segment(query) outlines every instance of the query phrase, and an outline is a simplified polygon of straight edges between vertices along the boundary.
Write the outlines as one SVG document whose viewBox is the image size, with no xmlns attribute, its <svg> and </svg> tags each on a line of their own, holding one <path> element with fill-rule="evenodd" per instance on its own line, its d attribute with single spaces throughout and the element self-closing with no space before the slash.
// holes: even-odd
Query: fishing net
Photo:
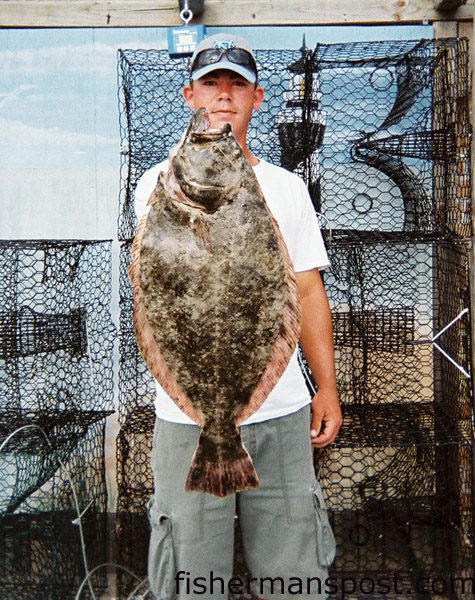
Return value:
<svg viewBox="0 0 475 600">
<path fill-rule="evenodd" d="M 473 401 L 470 385 L 470 307 L 468 267 L 471 207 L 468 42 L 463 39 L 318 44 L 315 49 L 256 51 L 261 83 L 267 92 L 264 106 L 253 116 L 248 141 L 253 154 L 299 173 L 306 180 L 324 235 L 332 266 L 323 276 L 333 312 L 339 390 L 345 420 L 335 444 L 316 454 L 316 467 L 325 492 L 338 545 L 332 576 L 354 578 L 352 597 L 397 598 L 396 588 L 367 590 L 369 577 L 372 582 L 399 573 L 406 585 L 404 598 L 430 598 L 445 583 L 444 598 L 469 597 L 452 578 L 473 576 Z M 135 230 L 134 191 L 141 174 L 166 157 L 171 146 L 177 142 L 189 118 L 189 111 L 181 109 L 180 91 L 187 81 L 188 61 L 175 61 L 162 51 L 126 50 L 119 52 L 119 96 L 122 143 L 121 189 L 118 234 L 121 241 L 120 419 L 122 426 L 118 452 L 121 508 L 119 556 L 135 572 L 145 573 L 145 552 L 137 552 L 137 540 L 146 545 L 145 505 L 154 485 L 148 464 L 153 430 L 153 381 L 138 353 L 131 324 L 132 294 L 127 274 L 130 245 Z M 437 590 L 415 591 L 420 577 L 441 578 Z M 236 573 L 247 572 L 241 548 L 237 545 Z M 118 583 L 123 595 L 132 582 L 124 576 Z M 141 521 L 140 538 L 132 527 Z"/>
<path fill-rule="evenodd" d="M 0 242 L 0 296 L 2 300 L 0 312 L 0 387 L 2 399 L 0 420 L 0 597 L 5 598 L 73 598 L 85 574 L 77 518 L 84 510 L 82 521 L 89 565 L 98 564 L 106 560 L 106 492 L 104 462 L 104 440 L 105 418 L 113 408 L 112 349 L 115 333 L 110 314 L 111 286 L 111 242 L 79 241 L 18 240 Z M 99 590 L 106 587 L 105 573 L 93 575 L 94 587 Z M 71 486 L 76 492 L 76 503 Z"/>
</svg>

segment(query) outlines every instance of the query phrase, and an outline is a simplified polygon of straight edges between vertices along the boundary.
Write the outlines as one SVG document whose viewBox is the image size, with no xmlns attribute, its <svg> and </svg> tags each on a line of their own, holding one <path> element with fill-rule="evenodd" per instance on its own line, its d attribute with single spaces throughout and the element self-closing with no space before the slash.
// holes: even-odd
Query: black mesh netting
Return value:
<svg viewBox="0 0 475 600">
<path fill-rule="evenodd" d="M 110 315 L 111 287 L 111 241 L 12 240 L 0 242 L 0 387 L 2 398 L 0 418 L 0 596 L 5 599 L 73 598 L 85 574 L 77 517 L 83 510 L 82 522 L 89 566 L 104 562 L 106 558 L 106 487 L 104 465 L 104 440 L 105 418 L 113 408 L 112 349 L 115 334 Z M 106 587 L 105 573 L 98 572 L 93 577 L 94 586 L 99 590 Z M 90 597 L 87 588 L 83 597 Z M 76 492 L 77 505 L 71 486 Z"/>
<path fill-rule="evenodd" d="M 468 267 L 471 207 L 468 42 L 463 39 L 320 44 L 313 50 L 256 51 L 261 82 L 266 91 L 266 102 L 253 118 L 248 140 L 253 153 L 304 176 L 323 229 L 332 267 L 323 275 L 333 311 L 338 382 L 345 420 L 335 444 L 316 455 L 316 465 L 324 488 L 338 544 L 333 576 L 377 579 L 398 574 L 405 583 L 404 598 L 431 598 L 433 593 L 415 585 L 420 577 L 443 578 L 443 598 L 468 598 L 470 589 L 449 578 L 473 576 L 473 402 L 470 385 L 470 308 Z M 122 562 L 137 573 L 145 573 L 147 531 L 145 504 L 153 489 L 149 458 L 152 443 L 154 383 L 136 348 L 131 322 L 132 295 L 127 273 L 130 245 L 136 225 L 133 204 L 136 183 L 145 170 L 165 158 L 190 118 L 179 95 L 187 79 L 188 62 L 171 60 L 165 51 L 127 50 L 119 51 L 119 82 L 123 157 L 118 231 L 121 242 L 121 370 L 119 386 L 121 431 L 118 450 L 119 498 L 119 552 Z M 351 592 L 351 597 L 398 598 L 397 589 L 367 591 L 368 584 Z M 241 547 L 237 544 L 236 573 L 246 570 Z M 123 596 L 133 583 L 123 576 L 118 583 Z"/>
</svg>

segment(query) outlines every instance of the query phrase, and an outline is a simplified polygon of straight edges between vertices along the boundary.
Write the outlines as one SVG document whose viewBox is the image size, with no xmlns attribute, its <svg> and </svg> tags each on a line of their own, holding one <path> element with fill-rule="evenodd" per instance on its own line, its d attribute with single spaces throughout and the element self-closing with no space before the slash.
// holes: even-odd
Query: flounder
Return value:
<svg viewBox="0 0 475 600">
<path fill-rule="evenodd" d="M 249 454 L 243 446 L 238 426 L 260 407 L 283 373 L 296 347 L 300 326 L 300 306 L 294 270 L 278 226 L 268 208 L 252 168 L 232 134 L 229 123 L 220 129 L 210 129 L 206 109 L 198 109 L 180 142 L 170 153 L 168 172 L 160 174 L 154 191 L 149 200 L 150 210 L 140 221 L 131 251 L 132 259 L 129 273 L 134 289 L 134 328 L 139 348 L 149 369 L 178 407 L 201 427 L 199 442 L 193 457 L 185 487 L 186 491 L 200 491 L 222 496 L 235 492 L 259 487 L 259 480 Z"/>
</svg>

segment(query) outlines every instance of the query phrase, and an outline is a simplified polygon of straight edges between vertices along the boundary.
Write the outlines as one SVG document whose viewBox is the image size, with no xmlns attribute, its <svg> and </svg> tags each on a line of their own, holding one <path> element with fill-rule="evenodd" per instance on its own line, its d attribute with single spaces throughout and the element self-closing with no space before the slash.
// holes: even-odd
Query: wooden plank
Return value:
<svg viewBox="0 0 475 600">
<path fill-rule="evenodd" d="M 332 0 L 206 0 L 204 14 L 200 21 L 211 26 L 307 24 L 402 24 L 432 22 L 449 19 L 472 21 L 475 1 L 470 0 L 454 12 L 447 14 L 434 9 L 433 0 L 341 0 L 337 3 Z M 176 0 L 0 0 L 0 27 L 20 27 L 157 26 L 167 26 L 181 24 Z"/>
<path fill-rule="evenodd" d="M 441 38 L 456 37 L 458 32 L 457 26 L 457 22 L 453 21 L 441 21 L 433 23 L 434 31 L 434 37 L 437 39 Z"/>
</svg>

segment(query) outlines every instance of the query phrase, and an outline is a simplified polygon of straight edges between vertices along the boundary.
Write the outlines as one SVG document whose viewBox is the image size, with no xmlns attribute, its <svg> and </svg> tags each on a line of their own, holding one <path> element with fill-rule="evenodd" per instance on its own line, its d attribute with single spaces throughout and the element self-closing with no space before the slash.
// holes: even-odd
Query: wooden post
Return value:
<svg viewBox="0 0 475 600">
<path fill-rule="evenodd" d="M 471 314 L 471 346 L 472 400 L 475 404 L 475 379 L 474 375 L 475 371 L 475 200 L 475 135 L 472 135 L 471 154 L 471 172 L 472 194 L 471 229 L 470 270 L 470 292 Z M 473 115 L 473 111 L 475 104 L 475 88 L 474 81 L 475 77 L 474 68 L 475 46 L 475 20 L 470 23 L 460 23 L 458 27 L 458 35 L 469 39 L 470 50 L 469 59 L 469 72 L 471 77 L 472 91 L 469 108 L 472 130 L 475 126 Z"/>
<path fill-rule="evenodd" d="M 472 134 L 471 157 L 472 199 L 471 228 L 470 267 L 469 279 L 470 283 L 470 300 L 471 330 L 471 367 L 470 371 L 472 376 L 471 380 L 472 402 L 472 424 L 475 411 L 475 200 L 475 136 Z M 470 69 L 472 88 L 470 112 L 471 123 L 473 132 L 474 125 L 473 110 L 475 106 L 474 64 L 475 52 L 475 20 L 471 23 L 462 24 L 459 27 L 459 35 L 468 37 L 470 41 Z M 475 518 L 475 431 L 473 431 L 472 448 L 472 530 L 473 530 Z M 473 558 L 473 569 L 475 572 L 475 554 L 472 554 Z"/>
<path fill-rule="evenodd" d="M 435 187 L 434 206 L 436 212 L 442 215 L 449 240 L 434 245 L 434 326 L 436 332 L 466 306 L 460 304 L 468 299 L 466 295 L 457 294 L 458 288 L 472 285 L 470 303 L 472 309 L 475 301 L 473 286 L 474 276 L 472 259 L 467 244 L 473 219 L 473 204 L 470 208 L 470 171 L 473 167 L 468 160 L 469 144 L 466 116 L 469 107 L 460 103 L 467 98 L 467 64 L 457 53 L 463 44 L 459 39 L 455 55 L 449 51 L 443 56 L 434 74 L 434 85 L 439 101 L 434 107 L 434 129 L 452 130 L 455 135 L 455 155 L 451 161 L 434 162 L 434 177 L 439 181 Z M 471 459 L 469 448 L 461 437 L 458 443 L 447 435 L 447 414 L 456 422 L 458 432 L 462 437 L 471 403 L 470 397 L 473 384 L 462 380 L 436 351 L 434 357 L 434 419 L 436 440 L 440 443 L 435 450 L 435 477 L 438 495 L 447 502 L 446 507 L 451 522 L 456 525 L 447 538 L 453 548 L 463 547 L 463 532 L 472 530 L 474 516 L 469 514 L 474 491 L 470 468 L 475 455 Z M 459 38 L 463 36 L 470 39 L 472 31 L 461 33 L 467 27 L 455 21 L 435 24 L 435 37 L 439 39 L 444 37 Z M 446 339 L 448 353 L 460 357 L 465 356 L 466 340 L 463 333 L 457 334 L 455 329 Z M 440 556 L 442 569 L 451 565 L 444 564 L 447 558 L 445 550 Z M 470 332 L 473 352 L 474 324 L 472 320 Z M 468 360 L 473 363 L 473 359 L 469 355 Z"/>
<path fill-rule="evenodd" d="M 475 136 L 472 135 L 471 156 L 472 200 L 471 225 L 470 266 L 469 276 L 470 286 L 471 343 L 471 365 L 472 417 L 472 424 L 475 410 Z M 468 37 L 470 41 L 470 70 L 472 89 L 470 113 L 472 132 L 475 124 L 473 116 L 473 110 L 475 106 L 475 87 L 474 83 L 475 75 L 474 71 L 475 61 L 475 20 L 470 23 L 464 23 L 459 25 L 459 36 L 464 37 Z M 473 530 L 475 519 L 475 431 L 473 431 L 472 448 L 472 530 Z M 475 554 L 472 554 L 473 558 L 473 570 L 475 570 Z"/>
</svg>

